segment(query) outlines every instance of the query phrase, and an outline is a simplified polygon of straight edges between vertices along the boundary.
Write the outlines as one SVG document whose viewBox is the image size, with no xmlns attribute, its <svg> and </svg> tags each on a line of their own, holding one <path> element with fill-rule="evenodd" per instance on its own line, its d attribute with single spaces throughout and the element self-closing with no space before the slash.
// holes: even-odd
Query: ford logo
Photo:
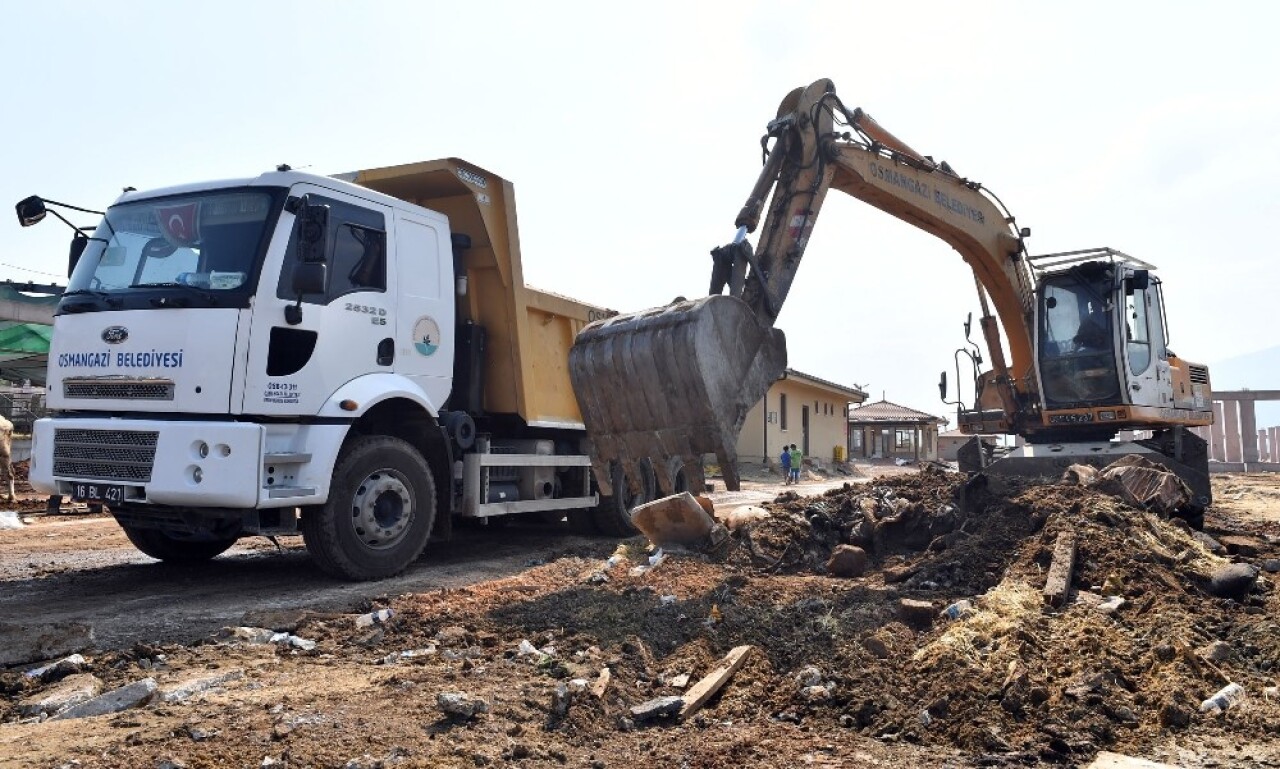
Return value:
<svg viewBox="0 0 1280 769">
<path fill-rule="evenodd" d="M 129 335 L 128 329 L 122 326 L 112 326 L 104 329 L 101 335 L 102 340 L 109 344 L 118 344 L 127 340 Z"/>
</svg>

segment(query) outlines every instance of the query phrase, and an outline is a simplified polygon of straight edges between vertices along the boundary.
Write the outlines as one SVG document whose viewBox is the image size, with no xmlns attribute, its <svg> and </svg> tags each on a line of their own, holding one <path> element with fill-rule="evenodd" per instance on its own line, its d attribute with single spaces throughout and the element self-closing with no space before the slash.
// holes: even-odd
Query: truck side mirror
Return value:
<svg viewBox="0 0 1280 769">
<path fill-rule="evenodd" d="M 942 401 L 947 402 L 947 377 L 945 369 L 941 374 L 939 385 L 939 389 Z"/>
<path fill-rule="evenodd" d="M 72 275 L 80 259 L 88 244 L 90 239 L 81 235 L 78 235 L 73 237 L 69 247 L 68 268 L 68 278 Z"/>
<path fill-rule="evenodd" d="M 327 284 L 327 264 L 323 262 L 302 261 L 295 265 L 292 274 L 292 289 L 296 295 L 320 294 L 325 292 Z"/>
<path fill-rule="evenodd" d="M 299 239 L 299 260 L 304 263 L 323 263 L 326 258 L 329 211 L 329 206 L 324 204 L 312 204 L 304 201 L 300 214 Z"/>
<path fill-rule="evenodd" d="M 31 196 L 16 204 L 15 208 L 19 222 L 22 227 L 29 227 L 41 221 L 48 213 L 44 201 L 38 196 Z"/>
</svg>

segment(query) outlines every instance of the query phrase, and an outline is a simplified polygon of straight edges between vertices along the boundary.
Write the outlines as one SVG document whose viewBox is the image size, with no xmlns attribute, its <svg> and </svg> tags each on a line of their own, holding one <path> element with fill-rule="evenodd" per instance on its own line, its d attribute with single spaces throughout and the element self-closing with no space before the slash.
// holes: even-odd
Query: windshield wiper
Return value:
<svg viewBox="0 0 1280 769">
<path fill-rule="evenodd" d="M 131 284 L 128 288 L 170 288 L 174 287 L 182 289 L 195 294 L 203 299 L 211 305 L 217 305 L 217 299 L 215 295 L 199 288 L 188 284 L 174 281 L 156 282 Z M 155 299 L 152 304 L 156 304 Z"/>
<path fill-rule="evenodd" d="M 120 298 L 103 291 L 88 289 L 78 289 L 76 290 L 66 291 L 61 294 L 62 297 L 68 297 L 80 295 L 91 295 L 101 300 L 109 306 L 115 308 L 121 306 L 122 302 Z"/>
</svg>

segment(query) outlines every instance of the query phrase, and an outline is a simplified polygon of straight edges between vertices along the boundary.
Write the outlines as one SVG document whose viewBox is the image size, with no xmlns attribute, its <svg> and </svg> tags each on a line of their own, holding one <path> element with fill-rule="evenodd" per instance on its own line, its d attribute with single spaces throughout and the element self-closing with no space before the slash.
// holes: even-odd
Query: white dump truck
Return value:
<svg viewBox="0 0 1280 769">
<path fill-rule="evenodd" d="M 30 478 L 38 491 L 106 505 L 141 552 L 168 561 L 212 559 L 243 536 L 300 534 L 322 570 L 350 579 L 374 579 L 398 573 L 419 556 L 430 538 L 448 538 L 454 517 L 484 518 L 531 513 L 613 530 L 626 523 L 611 498 L 598 508 L 580 413 L 567 370 L 568 350 L 580 328 L 613 312 L 524 286 L 512 184 L 455 158 L 325 177 L 281 168 L 257 177 L 123 193 L 92 232 L 80 228 L 72 241 L 69 285 L 58 306 L 49 363 L 48 402 L 56 415 L 36 422 Z M 29 226 L 60 204 L 33 196 L 17 205 L 20 222 Z"/>
</svg>

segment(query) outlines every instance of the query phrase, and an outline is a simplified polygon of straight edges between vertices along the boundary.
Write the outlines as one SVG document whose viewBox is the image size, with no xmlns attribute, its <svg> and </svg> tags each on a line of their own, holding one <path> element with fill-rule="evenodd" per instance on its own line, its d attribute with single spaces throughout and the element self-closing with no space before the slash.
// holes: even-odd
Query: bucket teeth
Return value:
<svg viewBox="0 0 1280 769">
<path fill-rule="evenodd" d="M 727 296 L 712 296 L 596 322 L 580 332 L 570 353 L 571 378 L 589 436 L 593 468 L 603 495 L 612 494 L 613 466 L 620 465 L 629 483 L 636 483 L 642 471 L 639 464 L 647 459 L 659 492 L 665 496 L 681 488 L 699 493 L 705 485 L 703 459 L 708 453 L 717 456 L 727 489 L 738 490 L 736 442 L 748 412 L 786 368 L 785 340 L 781 332 L 761 323 L 742 300 Z"/>
</svg>

